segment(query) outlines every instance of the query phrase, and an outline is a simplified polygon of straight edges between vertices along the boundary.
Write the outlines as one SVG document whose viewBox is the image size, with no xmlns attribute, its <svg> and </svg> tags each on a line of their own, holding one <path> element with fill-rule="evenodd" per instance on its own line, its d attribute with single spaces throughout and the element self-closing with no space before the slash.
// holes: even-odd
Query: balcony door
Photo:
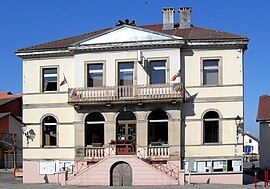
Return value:
<svg viewBox="0 0 270 189">
<path fill-rule="evenodd" d="M 131 112 L 122 112 L 118 115 L 117 119 L 116 128 L 116 151 L 117 155 L 122 155 L 135 154 L 136 150 L 136 120 L 135 115 Z"/>
<path fill-rule="evenodd" d="M 131 98 L 133 97 L 133 93 L 134 73 L 134 62 L 119 62 L 118 65 L 118 97 L 121 98 Z"/>
</svg>

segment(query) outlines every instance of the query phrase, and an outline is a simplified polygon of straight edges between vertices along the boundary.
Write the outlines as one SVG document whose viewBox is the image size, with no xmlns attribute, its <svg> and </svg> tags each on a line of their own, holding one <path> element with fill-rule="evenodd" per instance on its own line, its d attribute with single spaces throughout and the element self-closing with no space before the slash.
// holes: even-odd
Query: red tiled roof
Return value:
<svg viewBox="0 0 270 189">
<path fill-rule="evenodd" d="M 270 121 L 270 96 L 266 95 L 264 95 L 260 97 L 259 102 L 258 108 L 257 117 L 256 121 Z"/>
<path fill-rule="evenodd" d="M 166 34 L 171 35 L 182 37 L 183 39 L 190 40 L 234 40 L 232 39 L 239 40 L 248 40 L 248 38 L 247 37 L 231 33 L 205 28 L 197 26 L 193 26 L 189 28 L 182 29 L 178 28 L 179 27 L 169 30 L 162 30 L 163 25 L 161 24 L 150 24 L 152 25 L 148 25 L 136 26 L 140 28 L 149 30 Z M 42 44 L 29 47 L 20 49 L 16 52 L 22 52 L 35 51 L 46 50 L 65 49 L 74 43 L 96 36 L 112 29 L 114 28 L 106 28 L 101 30 L 100 30 L 80 35 L 62 39 Z"/>
</svg>

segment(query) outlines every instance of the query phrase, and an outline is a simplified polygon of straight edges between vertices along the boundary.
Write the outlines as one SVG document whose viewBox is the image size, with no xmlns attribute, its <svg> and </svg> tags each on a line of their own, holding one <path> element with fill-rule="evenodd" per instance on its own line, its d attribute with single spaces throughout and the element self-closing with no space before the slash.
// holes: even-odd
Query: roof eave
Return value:
<svg viewBox="0 0 270 189">
<path fill-rule="evenodd" d="M 23 51 L 14 53 L 19 57 L 22 58 L 33 57 L 44 56 L 48 56 L 55 55 L 53 56 L 64 55 L 71 55 L 71 51 L 66 48 L 67 49 L 47 49 L 39 50 L 33 51 L 35 50 L 27 51 Z"/>
</svg>

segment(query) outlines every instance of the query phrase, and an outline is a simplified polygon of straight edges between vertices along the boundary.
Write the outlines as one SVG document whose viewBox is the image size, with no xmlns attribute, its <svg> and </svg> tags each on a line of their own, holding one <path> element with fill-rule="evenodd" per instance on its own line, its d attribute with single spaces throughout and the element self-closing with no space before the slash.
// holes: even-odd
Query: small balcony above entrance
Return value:
<svg viewBox="0 0 270 189">
<path fill-rule="evenodd" d="M 95 87 L 73 88 L 69 89 L 69 94 L 68 103 L 71 104 L 85 105 L 89 104 L 112 103 L 128 103 L 145 102 L 170 101 L 182 101 L 182 97 L 183 97 L 182 93 L 183 89 L 182 84 L 172 84 L 167 83 L 163 84 L 159 84 L 137 85 L 114 86 L 100 87 Z"/>
</svg>

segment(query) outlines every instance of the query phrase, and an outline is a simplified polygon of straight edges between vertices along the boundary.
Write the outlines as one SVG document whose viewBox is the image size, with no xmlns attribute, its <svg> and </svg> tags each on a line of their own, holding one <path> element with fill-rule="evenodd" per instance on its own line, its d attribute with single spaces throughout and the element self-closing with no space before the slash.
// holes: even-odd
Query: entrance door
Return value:
<svg viewBox="0 0 270 189">
<path fill-rule="evenodd" d="M 130 165 L 124 162 L 118 162 L 112 166 L 111 173 L 111 185 L 116 186 L 131 186 L 132 184 L 132 171 Z"/>
<path fill-rule="evenodd" d="M 122 155 L 135 154 L 136 150 L 136 125 L 134 120 L 126 120 L 124 121 L 118 121 L 117 126 L 116 138 L 117 140 L 116 149 L 116 154 L 118 155 Z"/>
</svg>

